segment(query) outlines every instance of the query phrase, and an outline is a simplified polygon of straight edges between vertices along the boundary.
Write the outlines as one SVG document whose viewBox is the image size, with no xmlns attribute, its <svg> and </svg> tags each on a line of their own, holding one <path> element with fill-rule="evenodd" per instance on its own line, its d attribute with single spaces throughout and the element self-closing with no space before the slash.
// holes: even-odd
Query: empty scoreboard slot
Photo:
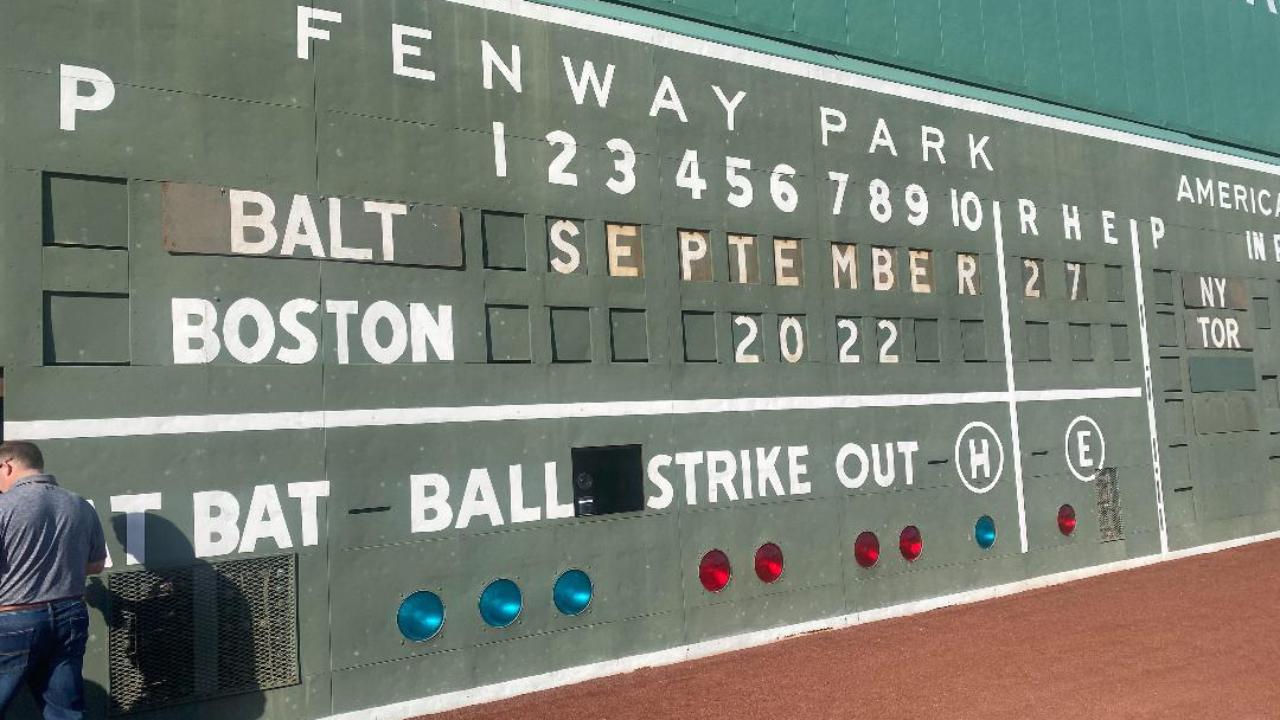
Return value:
<svg viewBox="0 0 1280 720">
<path fill-rule="evenodd" d="M 572 449 L 573 484 L 575 515 L 579 517 L 638 511 L 643 509 L 642 447 L 638 445 L 577 448 Z"/>
</svg>

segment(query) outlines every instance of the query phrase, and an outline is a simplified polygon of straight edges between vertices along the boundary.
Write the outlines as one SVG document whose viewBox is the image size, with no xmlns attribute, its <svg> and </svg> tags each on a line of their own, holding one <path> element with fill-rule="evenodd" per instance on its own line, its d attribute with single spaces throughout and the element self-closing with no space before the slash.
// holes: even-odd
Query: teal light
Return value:
<svg viewBox="0 0 1280 720">
<path fill-rule="evenodd" d="M 435 593 L 427 591 L 417 591 L 403 600 L 397 613 L 397 625 L 402 635 L 410 641 L 424 641 L 432 639 L 441 631 L 445 617 L 445 611 L 443 603 Z"/>
<path fill-rule="evenodd" d="M 993 546 L 996 540 L 997 534 L 994 521 L 990 516 L 984 515 L 977 520 L 974 530 L 974 535 L 976 543 L 983 549 L 988 549 Z"/>
<path fill-rule="evenodd" d="M 480 614 L 483 620 L 492 627 L 499 628 L 507 627 L 517 619 L 522 609 L 523 603 L 522 595 L 517 585 L 512 580 L 500 579 L 489 584 L 481 594 L 478 605 Z"/>
<path fill-rule="evenodd" d="M 593 587 L 589 576 L 583 571 L 576 569 L 572 569 L 562 573 L 553 586 L 553 596 L 554 604 L 560 612 L 566 615 L 577 615 L 583 612 L 591 602 L 593 595 Z"/>
</svg>

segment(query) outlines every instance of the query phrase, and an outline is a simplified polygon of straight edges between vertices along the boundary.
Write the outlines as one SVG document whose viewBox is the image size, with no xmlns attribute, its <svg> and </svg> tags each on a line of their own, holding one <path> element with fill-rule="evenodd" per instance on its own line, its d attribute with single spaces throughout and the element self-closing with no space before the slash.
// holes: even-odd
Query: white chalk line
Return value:
<svg viewBox="0 0 1280 720">
<path fill-rule="evenodd" d="M 136 437 L 215 433 L 358 428 L 539 420 L 664 416 L 703 414 L 971 405 L 1017 402 L 1045 402 L 1142 398 L 1142 387 L 1102 388 L 943 393 L 775 397 L 454 406 L 227 414 L 186 415 L 15 421 L 5 422 L 6 436 L 12 439 L 39 440 Z"/>
</svg>

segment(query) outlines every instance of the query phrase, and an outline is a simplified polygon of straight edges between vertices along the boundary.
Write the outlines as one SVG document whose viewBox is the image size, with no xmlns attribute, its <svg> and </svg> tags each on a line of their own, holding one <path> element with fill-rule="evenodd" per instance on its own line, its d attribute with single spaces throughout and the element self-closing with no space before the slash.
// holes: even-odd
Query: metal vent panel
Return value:
<svg viewBox="0 0 1280 720">
<path fill-rule="evenodd" d="M 296 556 L 289 555 L 111 574 L 108 581 L 111 598 L 108 645 L 111 713 L 130 713 L 221 696 L 288 686 L 299 682 L 297 623 Z"/>
<path fill-rule="evenodd" d="M 1106 542 L 1124 539 L 1123 525 L 1117 473 L 1116 468 L 1105 468 L 1098 471 L 1094 479 L 1101 540 Z"/>
</svg>

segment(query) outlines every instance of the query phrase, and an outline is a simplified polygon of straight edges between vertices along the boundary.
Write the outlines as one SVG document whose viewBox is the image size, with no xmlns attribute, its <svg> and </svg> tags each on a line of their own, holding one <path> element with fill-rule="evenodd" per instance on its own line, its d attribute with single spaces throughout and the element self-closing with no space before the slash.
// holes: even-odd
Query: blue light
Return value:
<svg viewBox="0 0 1280 720">
<path fill-rule="evenodd" d="M 591 602 L 593 595 L 593 587 L 589 576 L 581 570 L 572 569 L 565 572 L 556 580 L 553 590 L 553 597 L 554 603 L 558 610 L 566 615 L 577 615 L 583 612 Z"/>
<path fill-rule="evenodd" d="M 501 628 L 506 627 L 513 623 L 521 613 L 523 601 L 521 592 L 516 584 L 510 580 L 500 579 L 489 584 L 482 593 L 479 600 L 479 611 L 483 620 L 492 627 Z"/>
<path fill-rule="evenodd" d="M 432 639 L 441 631 L 445 617 L 445 609 L 443 603 L 435 593 L 427 591 L 417 591 L 403 600 L 397 612 L 397 625 L 403 636 L 411 641 L 424 641 Z"/>
<path fill-rule="evenodd" d="M 994 545 L 997 537 L 996 529 L 994 521 L 990 516 L 984 515 L 978 519 L 975 525 L 974 532 L 975 542 L 983 549 L 988 549 Z"/>
</svg>

